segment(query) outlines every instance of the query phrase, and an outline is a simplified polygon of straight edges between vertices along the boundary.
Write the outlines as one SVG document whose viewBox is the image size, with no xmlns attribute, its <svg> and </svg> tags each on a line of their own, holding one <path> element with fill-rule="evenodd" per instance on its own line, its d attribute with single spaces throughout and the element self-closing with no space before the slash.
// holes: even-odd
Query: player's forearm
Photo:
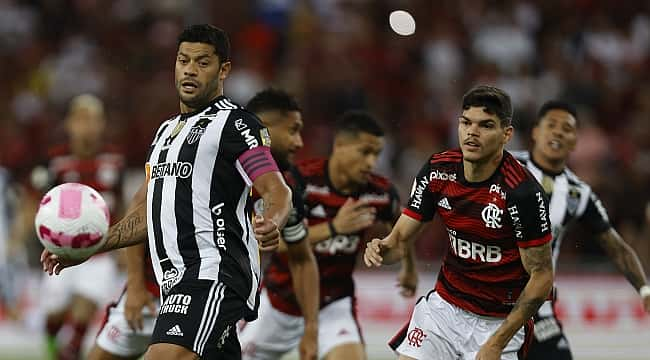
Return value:
<svg viewBox="0 0 650 360">
<path fill-rule="evenodd" d="M 320 242 L 324 241 L 328 239 L 332 236 L 329 226 L 327 222 L 324 222 L 319 224 L 308 227 L 308 235 L 307 240 L 312 246 Z"/>
<path fill-rule="evenodd" d="M 528 319 L 532 318 L 542 304 L 547 300 L 553 284 L 553 272 L 550 268 L 532 273 L 528 282 L 519 297 L 515 305 L 502 324 L 492 336 L 491 340 L 497 342 L 495 343 L 504 348 L 513 337 L 525 323 Z"/>
<path fill-rule="evenodd" d="M 136 287 L 141 288 L 145 286 L 145 274 L 144 270 L 145 248 L 145 243 L 126 248 L 125 250 L 127 273 L 127 286 L 131 288 Z"/>
<path fill-rule="evenodd" d="M 270 219 L 281 229 L 285 226 L 291 206 L 291 191 L 283 182 L 262 194 L 264 206 L 263 214 L 265 218 Z"/>
<path fill-rule="evenodd" d="M 401 260 L 402 268 L 404 269 L 413 271 L 415 268 L 415 252 L 414 245 L 410 242 L 402 242 L 401 244 L 403 248 L 403 255 Z"/>
<path fill-rule="evenodd" d="M 99 252 L 106 252 L 121 248 L 127 247 L 142 243 L 147 240 L 146 203 L 142 203 L 137 206 L 116 224 L 110 227 L 107 236 L 107 241 Z"/>
<path fill-rule="evenodd" d="M 303 315 L 306 327 L 313 327 L 317 328 L 319 308 L 320 285 L 318 271 L 318 267 L 311 248 L 304 257 L 295 260 L 291 255 L 289 258 L 289 268 L 291 273 L 293 288 L 295 289 L 296 297 Z"/>
<path fill-rule="evenodd" d="M 604 249 L 619 270 L 635 288 L 637 291 L 643 286 L 647 284 L 647 280 L 641 263 L 636 253 L 620 236 L 614 229 L 610 229 L 610 230 L 601 235 L 599 239 Z"/>
</svg>

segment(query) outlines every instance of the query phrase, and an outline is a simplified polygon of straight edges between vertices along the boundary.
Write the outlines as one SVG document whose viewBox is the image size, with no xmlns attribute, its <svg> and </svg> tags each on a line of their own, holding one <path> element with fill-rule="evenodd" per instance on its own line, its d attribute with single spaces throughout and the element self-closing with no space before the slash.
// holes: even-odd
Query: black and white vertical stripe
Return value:
<svg viewBox="0 0 650 360">
<path fill-rule="evenodd" d="M 550 196 L 549 207 L 553 238 L 552 246 L 553 264 L 556 265 L 559 254 L 562 241 L 565 236 L 568 226 L 583 215 L 587 207 L 591 192 L 591 188 L 567 168 L 560 174 L 553 176 L 553 190 Z M 545 174 L 530 158 L 530 154 L 527 152 L 516 151 L 512 153 L 519 161 L 523 163 L 540 184 Z"/>
<path fill-rule="evenodd" d="M 193 345 L 193 351 L 202 356 L 206 344 L 213 330 L 220 312 L 220 307 L 225 295 L 225 284 L 214 282 L 209 291 L 203 314 L 198 328 L 197 335 Z"/>
<path fill-rule="evenodd" d="M 242 176 L 231 159 L 225 156 L 233 151 L 228 151 L 224 133 L 226 127 L 242 116 L 242 110 L 225 98 L 219 98 L 214 105 L 198 113 L 179 116 L 162 124 L 152 145 L 148 161 L 151 177 L 148 185 L 147 202 L 148 230 L 150 249 L 155 274 L 163 292 L 182 279 L 202 279 L 222 282 L 243 296 L 248 296 L 250 309 L 254 308 L 259 276 L 259 257 L 257 245 L 252 232 L 250 221 L 250 210 L 247 206 L 251 183 L 247 176 Z M 188 173 L 173 171 L 190 166 L 192 170 Z M 218 246 L 219 239 L 225 239 L 225 244 Z M 184 123 L 183 127 L 178 131 L 179 123 Z M 201 126 L 204 131 L 196 131 Z M 177 133 L 172 138 L 175 128 Z"/>
</svg>

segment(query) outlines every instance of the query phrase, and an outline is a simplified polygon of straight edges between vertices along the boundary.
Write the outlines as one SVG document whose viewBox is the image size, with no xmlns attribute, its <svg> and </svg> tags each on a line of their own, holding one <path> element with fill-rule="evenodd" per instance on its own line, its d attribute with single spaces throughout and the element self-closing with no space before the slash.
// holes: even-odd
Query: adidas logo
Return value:
<svg viewBox="0 0 650 360">
<path fill-rule="evenodd" d="M 438 206 L 447 210 L 451 210 L 451 207 L 447 198 L 445 197 L 438 202 Z"/>
<path fill-rule="evenodd" d="M 179 336 L 183 336 L 183 333 L 179 325 L 176 325 L 170 329 L 165 333 L 168 335 Z"/>
<path fill-rule="evenodd" d="M 327 216 L 326 212 L 323 206 L 319 204 L 319 205 L 313 208 L 310 212 L 311 215 L 315 217 L 322 218 L 326 218 Z"/>
</svg>

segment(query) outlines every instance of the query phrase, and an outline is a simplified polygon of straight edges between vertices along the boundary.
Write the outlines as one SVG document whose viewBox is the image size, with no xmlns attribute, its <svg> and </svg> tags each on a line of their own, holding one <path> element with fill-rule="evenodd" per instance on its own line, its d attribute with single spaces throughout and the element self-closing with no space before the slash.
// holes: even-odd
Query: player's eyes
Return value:
<svg viewBox="0 0 650 360">
<path fill-rule="evenodd" d="M 209 64 L 209 62 L 199 62 L 199 65 L 203 67 L 207 67 Z"/>
<path fill-rule="evenodd" d="M 186 59 L 180 58 L 179 57 L 178 62 L 182 64 L 187 64 L 188 62 L 188 60 Z"/>
</svg>

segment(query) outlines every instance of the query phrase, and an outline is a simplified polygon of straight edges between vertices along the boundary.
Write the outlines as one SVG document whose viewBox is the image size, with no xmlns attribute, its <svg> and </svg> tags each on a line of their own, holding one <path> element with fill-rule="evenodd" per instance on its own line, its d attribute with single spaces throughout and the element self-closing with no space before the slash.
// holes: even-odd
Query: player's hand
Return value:
<svg viewBox="0 0 650 360">
<path fill-rule="evenodd" d="M 277 249 L 279 242 L 280 236 L 280 232 L 277 225 L 273 220 L 264 218 L 262 215 L 256 215 L 253 224 L 255 236 L 258 241 L 259 245 L 259 249 L 262 251 L 272 251 Z"/>
<path fill-rule="evenodd" d="M 503 348 L 497 344 L 496 344 L 489 339 L 485 344 L 484 343 L 481 347 L 475 358 L 477 360 L 500 360 Z"/>
<path fill-rule="evenodd" d="M 351 198 L 348 198 L 332 221 L 336 231 L 340 234 L 352 234 L 368 228 L 374 223 L 376 216 L 376 208 L 369 206 L 368 202 L 364 200 L 355 200 Z"/>
<path fill-rule="evenodd" d="M 318 331 L 317 327 L 310 327 L 306 326 L 301 341 L 299 345 L 299 356 L 300 360 L 318 360 Z"/>
<path fill-rule="evenodd" d="M 418 279 L 417 270 L 403 267 L 402 268 L 398 276 L 398 282 L 397 286 L 401 288 L 400 295 L 407 298 L 412 297 L 416 294 Z"/>
<path fill-rule="evenodd" d="M 387 245 L 386 239 L 380 239 L 376 238 L 371 241 L 367 243 L 366 248 L 364 255 L 364 261 L 367 267 L 377 266 L 378 267 L 383 264 L 383 259 L 382 255 Z"/>
<path fill-rule="evenodd" d="M 54 274 L 59 275 L 61 271 L 65 268 L 77 265 L 85 262 L 88 258 L 77 260 L 67 259 L 54 254 L 50 252 L 45 248 L 41 254 L 40 260 L 43 267 L 43 271 L 48 273 L 50 275 Z"/>
<path fill-rule="evenodd" d="M 144 286 L 138 286 L 134 284 L 128 284 L 127 286 L 125 306 L 125 318 L 130 328 L 134 331 L 139 331 L 143 330 L 144 322 L 143 310 L 146 306 L 149 310 L 151 315 L 155 317 L 156 315 L 156 308 L 153 297 Z"/>
</svg>

